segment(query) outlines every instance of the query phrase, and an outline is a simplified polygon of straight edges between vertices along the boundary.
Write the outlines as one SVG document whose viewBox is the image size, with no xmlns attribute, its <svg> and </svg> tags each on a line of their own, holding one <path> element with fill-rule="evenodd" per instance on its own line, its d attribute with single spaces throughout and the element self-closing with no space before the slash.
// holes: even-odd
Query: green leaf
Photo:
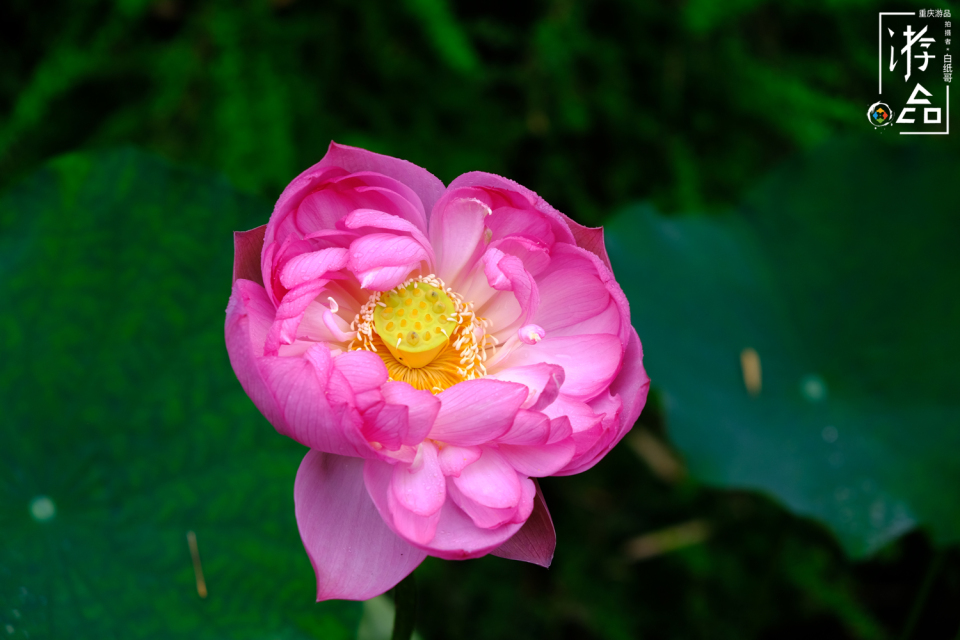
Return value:
<svg viewBox="0 0 960 640">
<path fill-rule="evenodd" d="M 960 394 L 956 389 L 957 363 L 960 359 L 960 253 L 956 245 L 960 235 L 960 197 L 955 187 L 960 159 L 928 142 L 895 147 L 857 141 L 835 142 L 774 172 L 737 212 L 724 217 L 664 218 L 643 205 L 624 212 L 606 226 L 613 266 L 628 296 L 654 388 L 660 391 L 671 435 L 697 477 L 714 485 L 754 488 L 776 496 L 794 510 L 826 522 L 851 555 L 866 555 L 917 524 L 926 525 L 940 544 L 960 540 Z M 749 347 L 760 355 L 763 388 L 754 398 L 746 389 L 739 355 Z"/>
<path fill-rule="evenodd" d="M 236 192 L 224 180 L 187 171 L 132 150 L 63 157 L 0 198 L 0 407 L 0 539 L 0 622 L 13 637 L 130 638 L 354 638 L 361 605 L 342 602 L 316 603 L 314 574 L 299 539 L 293 510 L 292 483 L 305 448 L 277 434 L 247 399 L 231 370 L 223 342 L 224 310 L 230 290 L 233 230 L 254 227 L 268 219 L 269 206 Z M 186 532 L 194 530 L 209 597 L 200 599 Z"/>
</svg>

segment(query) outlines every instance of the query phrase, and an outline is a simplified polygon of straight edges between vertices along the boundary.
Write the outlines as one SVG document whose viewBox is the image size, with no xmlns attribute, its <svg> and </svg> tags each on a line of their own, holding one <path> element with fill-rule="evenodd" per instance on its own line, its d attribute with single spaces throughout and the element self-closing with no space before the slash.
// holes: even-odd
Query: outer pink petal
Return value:
<svg viewBox="0 0 960 640">
<path fill-rule="evenodd" d="M 511 428 L 497 440 L 498 444 L 502 443 L 524 445 L 531 445 L 548 444 L 551 432 L 551 426 L 550 419 L 542 413 L 536 411 L 521 409 L 518 413 Z"/>
<path fill-rule="evenodd" d="M 407 411 L 407 430 L 402 436 L 402 443 L 408 445 L 416 445 L 423 441 L 432 428 L 435 422 L 441 407 L 441 401 L 429 391 L 415 389 L 407 383 L 398 381 L 389 381 L 382 385 L 381 391 L 385 400 L 389 404 L 405 407 Z"/>
<path fill-rule="evenodd" d="M 303 460 L 297 474 L 294 490 L 295 512 L 301 537 L 317 577 L 317 600 L 339 599 L 365 600 L 384 593 L 413 571 L 427 554 L 401 539 L 387 527 L 367 493 L 363 481 L 363 462 L 357 459 L 310 451 Z"/>
<path fill-rule="evenodd" d="M 524 385 L 484 378 L 461 382 L 440 393 L 441 408 L 430 434 L 431 439 L 462 446 L 473 446 L 495 440 L 509 429 L 520 407 L 527 397 L 528 389 Z"/>
<path fill-rule="evenodd" d="M 434 444 L 428 441 L 421 444 L 417 456 L 412 464 L 399 463 L 394 466 L 391 482 L 391 489 L 394 497 L 403 507 L 417 515 L 428 516 L 438 511 L 442 506 L 446 497 L 446 483 L 438 461 L 438 453 Z"/>
<path fill-rule="evenodd" d="M 550 515 L 538 483 L 534 481 L 536 488 L 536 493 L 533 512 L 519 531 L 491 554 L 504 558 L 529 562 L 548 568 L 552 562 L 556 545 L 556 533 Z"/>
<path fill-rule="evenodd" d="M 448 482 L 448 490 L 451 498 L 472 520 L 479 527 L 483 529 L 493 529 L 508 524 L 522 523 L 529 517 L 532 511 L 535 492 L 533 481 L 524 477 L 521 481 L 521 498 L 516 506 L 505 508 L 495 508 L 482 505 L 463 494 L 458 488 L 455 482 Z"/>
<path fill-rule="evenodd" d="M 442 471 L 445 476 L 459 476 L 463 469 L 477 460 L 481 455 L 482 451 L 480 447 L 461 447 L 453 445 L 446 445 L 439 453 L 439 461 Z"/>
<path fill-rule="evenodd" d="M 610 390 L 612 394 L 619 395 L 623 404 L 623 411 L 622 415 L 623 427 L 618 440 L 631 428 L 639 416 L 645 404 L 650 386 L 650 380 L 642 364 L 643 355 L 642 346 L 635 330 L 631 326 L 631 334 L 624 357 L 623 369 L 611 385 Z"/>
<path fill-rule="evenodd" d="M 419 198 L 425 212 L 430 212 L 445 190 L 442 182 L 426 170 L 410 162 L 357 148 L 331 142 L 326 155 L 314 168 L 333 166 L 340 167 L 349 172 L 374 172 L 393 178 L 414 192 Z"/>
<path fill-rule="evenodd" d="M 440 511 L 432 539 L 426 542 L 420 542 L 407 538 L 411 542 L 431 555 L 446 559 L 463 559 L 481 557 L 501 545 L 521 528 L 521 524 L 517 523 L 504 525 L 495 529 L 483 529 L 476 526 L 470 518 L 451 500 L 447 500 Z M 404 532 L 398 528 L 389 503 L 393 501 L 389 487 L 392 474 L 392 466 L 379 461 L 369 460 L 364 467 L 364 480 L 369 494 L 381 515 L 398 535 L 404 536 Z"/>
<path fill-rule="evenodd" d="M 556 473 L 567 465 L 573 457 L 576 447 L 571 438 L 556 443 L 540 445 L 515 445 L 501 444 L 498 450 L 507 462 L 520 474 L 531 477 L 546 477 Z"/>
<path fill-rule="evenodd" d="M 266 386 L 282 413 L 282 424 L 272 423 L 280 432 L 309 447 L 340 455 L 364 457 L 375 455 L 359 430 L 362 424 L 352 389 L 343 374 L 336 370 L 328 350 L 324 345 L 314 345 L 301 357 L 277 357 L 263 358 L 258 365 Z"/>
<path fill-rule="evenodd" d="M 481 172 L 471 172 L 462 175 L 453 180 L 447 189 L 452 190 L 463 187 L 473 187 L 496 191 L 502 193 L 520 196 L 520 198 L 514 198 L 514 206 L 525 204 L 550 218 L 552 231 L 557 241 L 573 244 L 575 240 L 568 224 L 563 215 L 534 192 L 511 180 L 492 174 Z M 523 203 L 519 202 L 522 197 Z"/>
<path fill-rule="evenodd" d="M 608 334 L 553 337 L 548 336 L 534 345 L 522 345 L 510 353 L 498 366 L 498 371 L 503 371 L 509 368 L 529 365 L 543 362 L 561 366 L 567 375 L 560 393 L 586 399 L 594 397 L 608 387 L 619 371 L 623 354 L 623 348 L 617 336 Z"/>
<path fill-rule="evenodd" d="M 263 285 L 261 265 L 261 256 L 266 225 L 247 231 L 234 233 L 234 240 L 235 252 L 233 272 L 233 281 L 244 279 Z"/>
<path fill-rule="evenodd" d="M 604 231 L 602 227 L 592 228 L 584 226 L 578 223 L 565 214 L 561 213 L 568 225 L 576 240 L 576 245 L 596 255 L 612 272 L 612 267 L 605 248 L 604 235 Z"/>
<path fill-rule="evenodd" d="M 498 451 L 490 448 L 484 448 L 482 455 L 477 461 L 467 466 L 453 482 L 466 497 L 484 506 L 499 509 L 503 509 L 516 507 L 521 497 L 521 484 L 516 472 Z"/>
<path fill-rule="evenodd" d="M 556 336 L 558 331 L 565 329 L 564 335 L 577 335 L 600 333 L 620 334 L 621 320 L 618 308 L 605 284 L 589 261 L 580 256 L 557 252 L 547 273 L 541 276 L 537 283 L 540 294 L 540 305 L 533 322 L 544 328 L 548 336 Z"/>
<path fill-rule="evenodd" d="M 521 408 L 538 411 L 555 400 L 565 379 L 565 372 L 561 366 L 544 363 L 535 363 L 537 364 L 507 368 L 486 376 L 490 378 L 524 384 L 529 390 L 529 395 Z"/>
<path fill-rule="evenodd" d="M 225 340 L 230 362 L 241 385 L 254 404 L 274 427 L 282 432 L 286 427 L 279 405 L 263 379 L 258 364 L 263 355 L 267 333 L 272 322 L 275 310 L 263 287 L 245 279 L 235 281 L 226 312 L 225 329 Z"/>
</svg>

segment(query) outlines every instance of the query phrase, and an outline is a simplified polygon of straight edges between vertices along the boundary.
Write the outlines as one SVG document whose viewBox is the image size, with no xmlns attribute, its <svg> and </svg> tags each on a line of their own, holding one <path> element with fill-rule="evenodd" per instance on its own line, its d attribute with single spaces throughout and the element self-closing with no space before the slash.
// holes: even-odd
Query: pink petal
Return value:
<svg viewBox="0 0 960 640">
<path fill-rule="evenodd" d="M 540 295 L 540 304 L 534 321 L 545 329 L 547 336 L 596 334 L 605 333 L 619 335 L 621 323 L 619 309 L 614 302 L 609 291 L 590 262 L 582 257 L 559 254 L 552 262 L 548 271 L 540 276 L 537 283 Z"/>
<path fill-rule="evenodd" d="M 610 334 L 552 337 L 548 336 L 535 345 L 521 345 L 510 353 L 498 366 L 498 371 L 504 371 L 509 368 L 534 364 L 541 362 L 558 365 L 563 368 L 566 375 L 561 394 L 588 399 L 593 397 L 608 387 L 619 371 L 623 353 L 623 348 L 618 337 Z"/>
<path fill-rule="evenodd" d="M 381 391 L 386 402 L 390 404 L 405 407 L 407 415 L 407 430 L 402 436 L 402 443 L 408 445 L 416 445 L 423 441 L 432 428 L 435 422 L 441 407 L 441 400 L 428 391 L 415 389 L 407 383 L 398 381 L 389 381 L 382 385 Z"/>
<path fill-rule="evenodd" d="M 283 419 L 281 424 L 273 423 L 278 431 L 309 447 L 329 453 L 361 457 L 375 455 L 360 431 L 362 423 L 351 388 L 343 374 L 336 370 L 328 349 L 323 345 L 314 345 L 301 358 L 269 357 L 259 360 L 259 369 L 266 385 L 281 411 Z"/>
<path fill-rule="evenodd" d="M 513 207 L 529 207 L 546 216 L 550 223 L 551 232 L 557 242 L 568 243 L 572 244 L 576 241 L 564 216 L 534 192 L 513 181 L 496 175 L 483 172 L 471 172 L 462 175 L 453 180 L 447 189 L 451 190 L 466 187 L 482 189 L 508 199 Z"/>
<path fill-rule="evenodd" d="M 403 516 L 404 521 L 398 523 L 391 511 L 391 502 L 396 503 L 389 488 L 392 475 L 391 465 L 378 461 L 369 460 L 364 467 L 364 480 L 369 494 L 384 520 L 401 536 L 407 530 L 411 535 L 409 541 L 434 556 L 447 559 L 463 559 L 479 557 L 500 546 L 520 529 L 521 523 L 506 524 L 495 529 L 483 529 L 476 526 L 468 515 L 451 500 L 447 500 L 439 512 L 432 539 L 425 542 L 414 542 L 417 532 L 406 520 L 410 517 L 425 521 L 429 520 L 406 511 L 409 516 Z"/>
<path fill-rule="evenodd" d="M 516 321 L 519 324 L 526 324 L 536 315 L 539 305 L 540 298 L 537 284 L 533 277 L 526 271 L 521 260 L 515 256 L 504 254 L 496 249 L 488 249 L 481 259 L 484 265 L 484 272 L 491 287 L 501 291 L 512 291 L 520 307 L 522 313 Z M 503 325 L 498 325 L 499 329 L 504 330 Z"/>
<path fill-rule="evenodd" d="M 422 204 L 424 211 L 430 212 L 445 190 L 443 183 L 429 172 L 410 162 L 360 149 L 331 142 L 328 152 L 317 166 L 321 167 L 332 166 L 341 167 L 349 172 L 374 172 L 396 180 L 416 194 Z"/>
<path fill-rule="evenodd" d="M 288 261 L 283 267 L 280 273 L 280 280 L 284 287 L 291 289 L 297 286 L 322 277 L 330 271 L 337 271 L 346 267 L 348 261 L 346 248 L 328 248 L 317 251 L 301 254 Z"/>
<path fill-rule="evenodd" d="M 343 374 L 356 394 L 380 388 L 388 379 L 388 373 L 382 360 L 375 353 L 362 350 L 356 350 L 339 354 L 334 358 L 333 363 L 336 370 Z"/>
<path fill-rule="evenodd" d="M 565 373 L 562 367 L 546 363 L 536 363 L 536 364 L 502 369 L 487 376 L 489 378 L 524 384 L 529 389 L 529 394 L 521 408 L 538 411 L 555 400 L 565 380 Z"/>
<path fill-rule="evenodd" d="M 553 444 L 535 445 L 517 445 L 501 444 L 498 449 L 506 461 L 520 474 L 531 477 L 546 477 L 554 474 L 565 467 L 572 459 L 576 450 L 576 446 L 572 439 L 567 439 Z"/>
<path fill-rule="evenodd" d="M 295 512 L 300 535 L 317 577 L 317 600 L 339 599 L 365 600 L 384 593 L 413 571 L 427 555 L 401 539 L 387 527 L 367 493 L 363 480 L 363 461 L 310 450 L 300 465 L 294 487 Z"/>
<path fill-rule="evenodd" d="M 541 412 L 522 409 L 518 413 L 511 428 L 496 441 L 499 443 L 526 445 L 547 444 L 551 431 L 551 426 L 549 418 Z"/>
<path fill-rule="evenodd" d="M 438 461 L 438 451 L 430 441 L 421 443 L 416 458 L 412 464 L 398 463 L 394 466 L 391 482 L 391 489 L 394 497 L 403 507 L 417 515 L 428 516 L 438 511 L 442 506 L 446 497 L 446 483 Z"/>
<path fill-rule="evenodd" d="M 515 236 L 511 236 L 491 243 L 490 248 L 496 249 L 505 254 L 513 255 L 521 260 L 526 270 L 533 276 L 538 276 L 550 263 L 550 255 L 545 243 L 527 238 Z"/>
<path fill-rule="evenodd" d="M 491 554 L 508 559 L 524 561 L 539 565 L 548 568 L 552 561 L 556 545 L 556 533 L 550 515 L 538 483 L 534 481 L 536 488 L 533 512 L 520 530 Z"/>
<path fill-rule="evenodd" d="M 303 284 L 286 293 L 277 308 L 275 320 L 268 333 L 265 348 L 265 355 L 276 355 L 281 345 L 291 344 L 296 340 L 300 323 L 307 308 L 317 297 L 329 281 L 323 280 L 315 280 Z"/>
<path fill-rule="evenodd" d="M 351 212 L 344 220 L 344 225 L 350 229 L 360 229 L 364 227 L 370 227 L 378 229 L 385 229 L 407 233 L 426 249 L 430 261 L 434 261 L 432 248 L 429 241 L 416 225 L 406 219 L 380 211 L 369 209 L 358 209 Z"/>
<path fill-rule="evenodd" d="M 604 235 L 604 231 L 602 227 L 592 228 L 581 225 L 566 215 L 561 213 L 568 225 L 575 238 L 577 246 L 587 250 L 594 254 L 612 271 L 612 267 L 605 248 Z"/>
<path fill-rule="evenodd" d="M 247 231 L 234 233 L 234 247 L 235 251 L 233 273 L 233 281 L 244 279 L 263 285 L 261 265 L 261 255 L 264 242 L 265 225 Z"/>
<path fill-rule="evenodd" d="M 453 482 L 464 495 L 481 505 L 498 509 L 511 508 L 518 504 L 522 493 L 520 481 L 514 468 L 494 449 L 484 448 L 482 455 L 477 461 L 465 467 L 458 477 L 453 477 Z"/>
<path fill-rule="evenodd" d="M 522 523 L 509 523 L 493 529 L 479 528 L 466 513 L 449 499 L 441 511 L 436 533 L 430 543 L 421 547 L 430 555 L 444 559 L 457 560 L 482 557 L 501 545 L 521 528 Z"/>
<path fill-rule="evenodd" d="M 442 508 L 427 516 L 418 515 L 406 508 L 397 498 L 393 488 L 395 465 L 380 460 L 368 459 L 364 465 L 363 476 L 367 490 L 382 518 L 395 533 L 412 544 L 422 547 L 430 542 L 434 538 L 441 516 Z"/>
<path fill-rule="evenodd" d="M 483 529 L 493 529 L 506 524 L 515 524 L 524 522 L 532 511 L 535 488 L 532 481 L 528 478 L 523 478 L 521 482 L 521 498 L 517 506 L 505 508 L 493 508 L 482 505 L 464 495 L 457 487 L 455 482 L 448 482 L 449 497 L 472 519 L 475 525 Z"/>
<path fill-rule="evenodd" d="M 389 405 L 381 400 L 382 394 L 377 393 L 378 398 L 373 401 L 368 408 L 360 408 L 364 413 L 364 424 L 362 429 L 364 437 L 375 449 L 377 444 L 381 445 L 389 451 L 394 452 L 400 449 L 403 443 L 403 437 L 408 428 L 406 407 L 395 405 Z"/>
<path fill-rule="evenodd" d="M 429 257 L 424 247 L 411 237 L 384 233 L 374 233 L 360 237 L 351 244 L 349 268 L 361 282 L 362 289 L 385 291 L 397 286 L 405 279 L 408 273 Z"/>
<path fill-rule="evenodd" d="M 286 428 L 281 409 L 262 377 L 258 363 L 263 356 L 267 333 L 273 321 L 275 310 L 263 287 L 245 279 L 237 279 L 234 284 L 226 312 L 225 329 L 225 340 L 230 362 L 238 379 L 247 395 L 271 424 L 281 432 Z"/>
<path fill-rule="evenodd" d="M 490 208 L 483 202 L 475 198 L 461 197 L 451 190 L 439 203 L 430 220 L 430 235 L 431 243 L 436 252 L 436 274 L 451 286 L 457 286 L 459 278 L 465 267 L 475 262 L 475 255 L 482 245 L 485 218 L 490 212 Z"/>
<path fill-rule="evenodd" d="M 420 263 L 410 263 L 402 265 L 387 267 L 380 267 L 374 268 L 360 274 L 360 284 L 363 289 L 370 291 L 387 291 L 394 288 L 409 278 L 412 271 L 418 268 Z"/>
<path fill-rule="evenodd" d="M 484 378 L 461 382 L 439 394 L 441 408 L 430 434 L 431 439 L 462 446 L 480 445 L 496 439 L 509 429 L 518 410 L 527 397 L 528 391 L 524 385 Z"/>
<path fill-rule="evenodd" d="M 624 433 L 631 428 L 638 418 L 645 404 L 650 386 L 650 380 L 642 364 L 643 354 L 641 343 L 634 329 L 630 327 L 631 334 L 624 357 L 624 364 L 620 373 L 611 385 L 610 391 L 620 397 L 623 404 L 623 410 L 622 421 L 625 428 Z"/>
<path fill-rule="evenodd" d="M 478 447 L 460 447 L 453 445 L 446 445 L 439 451 L 439 461 L 442 472 L 446 476 L 459 476 L 463 469 L 477 460 L 481 456 L 482 450 Z"/>
</svg>

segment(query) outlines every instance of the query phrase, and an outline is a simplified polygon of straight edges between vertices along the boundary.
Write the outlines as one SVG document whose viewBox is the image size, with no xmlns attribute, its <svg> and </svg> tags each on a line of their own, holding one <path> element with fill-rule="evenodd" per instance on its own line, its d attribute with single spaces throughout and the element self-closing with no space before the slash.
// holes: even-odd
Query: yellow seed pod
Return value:
<svg viewBox="0 0 960 640">
<path fill-rule="evenodd" d="M 374 329 L 379 334 L 388 350 L 400 363 L 412 368 L 419 368 L 427 365 L 447 346 L 450 327 L 445 335 L 440 329 L 441 325 L 449 327 L 449 321 L 442 313 L 447 310 L 453 310 L 457 307 L 445 292 L 429 284 L 418 282 L 391 291 L 381 295 L 381 299 L 388 307 L 376 306 L 374 310 Z M 415 330 L 409 331 L 407 318 L 411 318 L 409 323 Z M 425 313 L 421 310 L 431 309 L 434 313 Z M 403 329 L 404 333 L 396 332 L 398 326 Z"/>
</svg>

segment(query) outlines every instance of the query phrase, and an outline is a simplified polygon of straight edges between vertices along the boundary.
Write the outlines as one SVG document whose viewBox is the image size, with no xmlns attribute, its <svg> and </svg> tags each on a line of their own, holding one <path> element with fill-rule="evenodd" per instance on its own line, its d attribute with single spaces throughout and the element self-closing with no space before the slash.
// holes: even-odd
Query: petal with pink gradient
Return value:
<svg viewBox="0 0 960 640">
<path fill-rule="evenodd" d="M 407 430 L 401 438 L 404 445 L 416 445 L 423 441 L 432 428 L 435 422 L 441 407 L 441 401 L 429 391 L 415 389 L 406 382 L 394 381 L 388 381 L 380 388 L 386 402 L 392 405 L 402 406 L 407 409 Z"/>
<path fill-rule="evenodd" d="M 376 210 L 366 209 L 358 209 L 351 212 L 343 221 L 345 226 L 350 229 L 360 229 L 367 227 L 409 233 L 414 240 L 421 244 L 428 254 L 428 259 L 433 262 L 433 250 L 425 235 L 412 223 L 405 219 Z"/>
<path fill-rule="evenodd" d="M 459 476 L 463 469 L 477 460 L 481 455 L 482 451 L 480 447 L 461 447 L 453 445 L 446 445 L 440 450 L 438 458 L 440 466 L 444 476 Z"/>
<path fill-rule="evenodd" d="M 428 516 L 438 511 L 442 506 L 446 497 L 446 484 L 438 459 L 438 453 L 435 445 L 428 441 L 420 444 L 416 457 L 411 464 L 397 463 L 394 467 L 391 482 L 392 495 L 403 507 L 417 515 Z"/>
<path fill-rule="evenodd" d="M 349 250 L 350 256 L 349 270 L 361 281 L 361 287 L 373 291 L 385 291 L 393 288 L 405 280 L 408 273 L 429 257 L 423 246 L 411 237 L 385 233 L 375 233 L 362 236 L 352 243 Z"/>
<path fill-rule="evenodd" d="M 470 517 L 451 500 L 447 500 L 438 513 L 439 517 L 436 522 L 432 539 L 419 543 L 412 539 L 407 539 L 430 555 L 446 559 L 464 559 L 480 557 L 501 545 L 519 530 L 522 525 L 518 523 L 507 524 L 495 529 L 483 529 L 476 526 Z M 385 522 L 400 535 L 406 530 L 417 533 L 405 522 L 399 524 L 406 529 L 399 529 L 396 519 L 391 512 L 390 502 L 394 502 L 389 488 L 392 475 L 391 465 L 378 461 L 368 460 L 364 467 L 364 480 L 369 494 Z"/>
<path fill-rule="evenodd" d="M 444 186 L 442 182 L 426 170 L 410 162 L 358 148 L 331 142 L 326 155 L 316 167 L 337 166 L 349 172 L 372 172 L 384 175 L 395 180 L 417 196 L 424 211 L 429 213 L 444 192 Z"/>
<path fill-rule="evenodd" d="M 556 545 L 556 535 L 553 523 L 538 483 L 534 480 L 536 491 L 533 511 L 520 530 L 502 545 L 491 552 L 493 555 L 508 559 L 529 562 L 543 567 L 548 568 L 552 562 Z"/>
<path fill-rule="evenodd" d="M 300 254 L 285 263 L 280 273 L 280 281 L 285 288 L 292 289 L 297 286 L 322 277 L 330 271 L 338 271 L 344 268 L 348 261 L 346 248 L 328 248 L 317 251 Z"/>
<path fill-rule="evenodd" d="M 438 204 L 437 209 L 430 218 L 430 235 L 431 243 L 436 252 L 436 265 L 437 275 L 450 285 L 456 286 L 465 267 L 471 263 L 474 255 L 480 246 L 484 231 L 484 220 L 490 213 L 490 208 L 477 198 L 445 196 Z"/>
<path fill-rule="evenodd" d="M 642 346 L 635 330 L 630 326 L 631 333 L 624 357 L 624 364 L 620 373 L 610 386 L 611 393 L 619 396 L 623 404 L 623 422 L 627 429 L 631 428 L 638 418 L 646 401 L 650 385 L 650 380 L 642 364 L 643 354 Z"/>
<path fill-rule="evenodd" d="M 301 357 L 268 357 L 260 360 L 259 368 L 265 383 L 282 414 L 282 424 L 274 424 L 278 431 L 309 447 L 328 453 L 351 456 L 364 457 L 374 455 L 360 430 L 362 421 L 356 408 L 352 390 L 343 374 L 335 369 L 329 352 L 324 345 L 314 345 Z"/>
<path fill-rule="evenodd" d="M 578 246 L 594 254 L 612 271 L 612 266 L 605 248 L 604 235 L 604 231 L 602 227 L 593 228 L 584 226 L 578 223 L 565 214 L 561 213 L 574 236 L 577 246 Z"/>
<path fill-rule="evenodd" d="M 431 439 L 462 446 L 479 445 L 496 439 L 509 429 L 518 410 L 527 397 L 528 389 L 524 385 L 484 378 L 459 383 L 439 394 L 441 408 L 429 436 Z"/>
<path fill-rule="evenodd" d="M 535 445 L 546 444 L 550 438 L 551 428 L 550 419 L 541 412 L 523 409 L 518 412 L 511 429 L 497 439 L 497 444 Z"/>
<path fill-rule="evenodd" d="M 401 539 L 387 527 L 367 493 L 363 480 L 363 462 L 359 459 L 309 451 L 300 465 L 294 487 L 295 512 L 300 535 L 316 574 L 318 601 L 331 599 L 366 600 L 389 590 L 415 569 L 427 554 Z"/>
<path fill-rule="evenodd" d="M 491 448 L 484 448 L 481 457 L 475 462 L 465 467 L 458 477 L 453 478 L 453 484 L 468 498 L 484 506 L 498 509 L 511 508 L 517 505 L 521 496 L 521 483 L 515 470 L 499 452 Z"/>
<path fill-rule="evenodd" d="M 246 279 L 261 285 L 263 284 L 261 264 L 261 256 L 264 240 L 266 224 L 248 231 L 234 233 L 234 247 L 235 251 L 233 273 L 233 281 L 240 279 Z"/>
<path fill-rule="evenodd" d="M 521 481 L 521 498 L 517 505 L 505 508 L 493 508 L 480 504 L 466 496 L 460 491 L 455 482 L 448 482 L 448 490 L 450 498 L 471 518 L 475 525 L 483 529 L 493 529 L 506 524 L 515 524 L 524 522 L 532 511 L 535 489 L 532 480 L 524 477 Z"/>
<path fill-rule="evenodd" d="M 565 467 L 571 460 L 577 448 L 571 437 L 553 444 L 531 445 L 516 445 L 504 444 L 500 445 L 498 450 L 508 464 L 520 474 L 531 477 L 546 477 L 554 474 Z"/>
<path fill-rule="evenodd" d="M 497 371 L 503 371 L 509 368 L 542 363 L 554 364 L 562 367 L 566 375 L 561 394 L 589 399 L 606 389 L 619 371 L 624 349 L 616 335 L 606 334 L 552 337 L 549 335 L 535 345 L 522 345 L 515 349 L 498 364 Z"/>
<path fill-rule="evenodd" d="M 520 366 L 502 369 L 487 376 L 489 378 L 524 384 L 529 390 L 528 396 L 521 408 L 538 411 L 547 406 L 555 400 L 565 380 L 565 373 L 562 367 L 554 364 L 542 363 L 536 363 L 530 365 Z"/>
<path fill-rule="evenodd" d="M 274 427 L 282 433 L 287 429 L 280 406 L 262 376 L 258 362 L 263 356 L 266 337 L 276 312 L 263 287 L 247 280 L 240 279 L 235 281 L 226 312 L 225 329 L 225 341 L 231 365 L 241 385 L 254 404 Z"/>
</svg>

